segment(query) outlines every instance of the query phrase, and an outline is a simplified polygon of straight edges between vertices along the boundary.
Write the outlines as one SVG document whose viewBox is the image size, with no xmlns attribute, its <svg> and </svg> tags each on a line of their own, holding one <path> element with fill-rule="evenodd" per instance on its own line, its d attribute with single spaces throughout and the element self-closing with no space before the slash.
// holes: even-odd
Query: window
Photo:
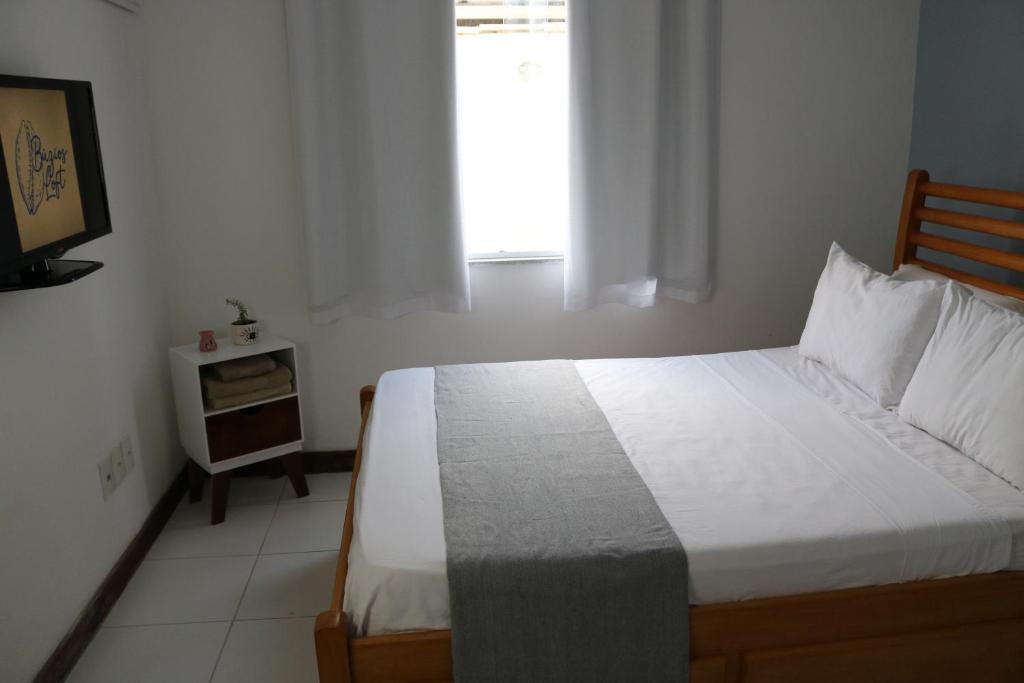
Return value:
<svg viewBox="0 0 1024 683">
<path fill-rule="evenodd" d="M 565 0 L 456 0 L 457 37 L 456 42 L 460 176 L 462 191 L 463 222 L 466 247 L 471 259 L 557 256 L 562 253 L 568 222 L 568 65 Z"/>
</svg>

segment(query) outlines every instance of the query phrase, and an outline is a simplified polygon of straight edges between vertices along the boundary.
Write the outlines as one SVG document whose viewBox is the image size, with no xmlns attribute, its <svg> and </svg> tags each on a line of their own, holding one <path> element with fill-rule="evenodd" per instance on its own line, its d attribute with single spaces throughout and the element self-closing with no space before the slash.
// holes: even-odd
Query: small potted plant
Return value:
<svg viewBox="0 0 1024 683">
<path fill-rule="evenodd" d="M 240 300 L 228 298 L 225 303 L 237 309 L 237 319 L 232 323 L 231 330 L 231 336 L 232 340 L 235 345 L 251 345 L 256 343 L 259 335 L 259 330 L 258 321 L 249 317 L 247 307 Z"/>
</svg>

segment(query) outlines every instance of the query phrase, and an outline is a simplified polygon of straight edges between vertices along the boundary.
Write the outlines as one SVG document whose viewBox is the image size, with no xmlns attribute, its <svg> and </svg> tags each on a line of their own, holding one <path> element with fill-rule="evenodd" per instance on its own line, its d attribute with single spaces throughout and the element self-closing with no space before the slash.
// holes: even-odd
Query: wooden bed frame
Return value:
<svg viewBox="0 0 1024 683">
<path fill-rule="evenodd" d="M 1024 681 L 1024 571 L 1009 572 L 690 607 L 691 683 L 857 683 L 887 681 L 932 683 Z M 394 683 L 453 680 L 449 629 L 352 638 L 342 609 L 352 533 L 356 482 L 360 472 L 364 432 L 375 389 L 370 385 L 360 391 L 362 419 L 331 606 L 316 619 L 315 642 L 321 683 Z M 1024 211 L 1024 193 L 975 188 L 930 182 L 927 172 L 916 170 L 909 173 L 900 220 L 894 265 L 913 263 L 975 286 L 1024 299 L 1024 288 L 961 272 L 917 257 L 918 246 L 1002 268 L 1024 273 L 1024 255 L 930 234 L 921 230 L 922 221 L 1024 241 L 1024 224 L 926 207 L 926 197 L 938 197 Z"/>
</svg>

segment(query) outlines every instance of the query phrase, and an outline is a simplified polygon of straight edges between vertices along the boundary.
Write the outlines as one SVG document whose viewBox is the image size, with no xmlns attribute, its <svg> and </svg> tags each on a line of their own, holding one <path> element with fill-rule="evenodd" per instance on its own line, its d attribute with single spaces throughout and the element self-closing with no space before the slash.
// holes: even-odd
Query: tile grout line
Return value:
<svg viewBox="0 0 1024 683">
<path fill-rule="evenodd" d="M 238 553 L 234 554 L 202 555 L 195 555 L 176 557 L 155 558 L 144 560 L 144 562 L 152 563 L 161 562 L 169 562 L 189 560 L 210 559 L 255 557 L 259 555 L 252 553 Z"/>
<path fill-rule="evenodd" d="M 278 499 L 275 503 L 274 512 L 271 516 L 258 550 L 248 577 L 231 620 L 209 678 L 209 683 L 213 683 L 213 680 L 220 663 L 225 647 L 236 622 L 238 614 L 248 589 L 262 550 L 281 504 L 280 499 L 283 495 L 284 487 L 279 495 Z"/>
<path fill-rule="evenodd" d="M 214 663 L 207 683 L 212 683 L 214 677 L 229 636 L 234 622 L 230 621 L 224 635 L 221 645 L 219 649 L 217 658 Z"/>
<path fill-rule="evenodd" d="M 261 557 L 271 557 L 285 555 L 322 553 L 329 552 L 339 552 L 333 548 L 326 548 L 324 549 L 302 550 L 292 550 L 281 552 L 275 552 L 261 553 L 257 555 L 250 553 L 224 554 L 210 555 L 193 555 L 176 557 L 156 558 L 145 561 L 149 562 L 157 562 L 181 560 L 211 559 L 224 558 Z"/>
<path fill-rule="evenodd" d="M 262 617 L 238 618 L 233 620 L 219 619 L 195 621 L 150 622 L 144 623 L 116 625 L 114 626 L 103 626 L 102 630 L 112 630 L 142 628 L 170 626 L 180 626 L 214 624 L 230 624 L 236 621 L 268 621 L 315 618 L 317 614 L 297 614 L 286 616 L 274 617 L 260 616 Z"/>
</svg>

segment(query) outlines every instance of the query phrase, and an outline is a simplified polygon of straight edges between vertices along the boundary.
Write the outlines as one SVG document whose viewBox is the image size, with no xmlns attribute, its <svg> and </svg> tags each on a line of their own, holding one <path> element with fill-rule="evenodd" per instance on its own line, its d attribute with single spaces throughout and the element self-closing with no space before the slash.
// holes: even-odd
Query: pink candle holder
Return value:
<svg viewBox="0 0 1024 683">
<path fill-rule="evenodd" d="M 200 337 L 198 345 L 199 352 L 211 352 L 217 349 L 217 343 L 214 335 L 214 331 L 210 330 L 204 330 L 199 332 Z"/>
</svg>

